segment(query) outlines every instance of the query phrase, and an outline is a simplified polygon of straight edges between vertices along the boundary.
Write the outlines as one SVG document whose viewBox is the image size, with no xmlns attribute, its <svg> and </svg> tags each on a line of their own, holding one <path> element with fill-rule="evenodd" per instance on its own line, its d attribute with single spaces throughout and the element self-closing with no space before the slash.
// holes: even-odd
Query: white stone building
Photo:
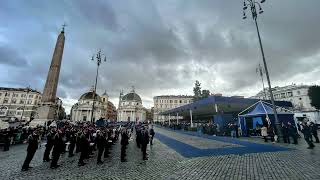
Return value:
<svg viewBox="0 0 320 180">
<path fill-rule="evenodd" d="M 99 96 L 96 92 L 95 97 L 95 101 L 93 101 L 93 93 L 93 88 L 88 92 L 84 93 L 79 99 L 77 103 L 72 106 L 71 111 L 71 119 L 72 121 L 81 122 L 85 122 L 85 121 L 89 122 L 91 121 L 91 117 L 93 105 L 93 102 L 95 102 L 94 104 L 93 119 L 94 123 L 98 119 L 107 117 L 106 116 L 107 110 L 108 96 L 105 92 L 102 96 Z"/>
<path fill-rule="evenodd" d="M 188 104 L 192 103 L 193 99 L 193 96 L 181 95 L 164 95 L 160 96 L 156 96 L 153 98 L 154 102 L 154 110 L 153 119 L 155 122 L 158 121 L 162 121 L 166 120 L 166 117 L 164 116 L 159 115 L 159 113 L 175 108 Z"/>
<path fill-rule="evenodd" d="M 123 95 L 122 91 L 120 94 L 119 101 L 119 105 L 117 113 L 117 121 L 121 121 L 140 122 L 144 122 L 146 119 L 146 109 L 143 107 L 141 98 L 140 97 L 138 94 L 137 95 L 133 89 L 131 92 L 123 96 Z"/>
<path fill-rule="evenodd" d="M 292 103 L 293 105 L 293 109 L 295 116 L 297 120 L 302 120 L 305 118 L 307 118 L 317 123 L 318 124 L 320 124 L 320 116 L 319 112 L 317 112 L 315 108 L 311 106 L 311 101 L 308 95 L 308 91 L 310 86 L 306 85 L 296 85 L 295 84 L 291 85 L 282 87 L 277 87 L 273 88 L 274 99 L 277 101 L 288 101 Z M 270 95 L 268 89 L 265 89 L 265 93 L 263 90 L 256 95 L 250 98 L 263 99 L 270 99 Z"/>
<path fill-rule="evenodd" d="M 293 105 L 293 109 L 296 111 L 313 111 L 316 109 L 309 104 L 311 103 L 310 99 L 308 95 L 309 86 L 305 85 L 288 85 L 290 86 L 278 87 L 274 87 L 273 89 L 274 99 L 277 101 L 288 101 L 292 103 Z M 251 98 L 262 99 L 270 99 L 270 95 L 268 89 L 265 89 L 265 94 L 264 91 L 261 91 L 256 95 Z"/>
<path fill-rule="evenodd" d="M 28 121 L 36 116 L 36 110 L 39 105 L 41 101 L 42 96 L 40 92 L 36 90 L 27 88 L 12 88 L 0 87 L 0 120 L 6 121 L 15 120 L 19 120 Z"/>
</svg>

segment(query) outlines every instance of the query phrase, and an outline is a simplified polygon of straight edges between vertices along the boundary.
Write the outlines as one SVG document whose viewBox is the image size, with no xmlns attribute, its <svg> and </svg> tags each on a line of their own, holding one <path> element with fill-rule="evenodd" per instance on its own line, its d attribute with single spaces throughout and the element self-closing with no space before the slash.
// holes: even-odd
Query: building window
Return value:
<svg viewBox="0 0 320 180">
<path fill-rule="evenodd" d="M 4 106 L 3 106 L 1 107 L 0 108 L 0 116 L 2 116 L 6 115 L 6 114 L 8 110 L 8 108 Z"/>
<path fill-rule="evenodd" d="M 28 100 L 27 103 L 28 104 L 32 104 L 32 100 Z"/>
<path fill-rule="evenodd" d="M 83 116 L 83 121 L 86 121 L 87 120 L 87 116 Z"/>
<path fill-rule="evenodd" d="M 182 100 L 180 100 L 179 103 L 182 103 Z"/>
<path fill-rule="evenodd" d="M 2 96 L 2 93 L 0 93 L 0 96 Z"/>
<path fill-rule="evenodd" d="M 6 97 L 10 96 L 10 93 L 6 93 L 5 95 Z"/>
<path fill-rule="evenodd" d="M 177 100 L 173 101 L 176 103 L 177 103 Z"/>
<path fill-rule="evenodd" d="M 17 108 L 16 115 L 22 115 L 23 108 L 22 107 L 18 107 L 20 108 Z"/>
<path fill-rule="evenodd" d="M 285 98 L 285 93 L 281 93 L 281 98 Z"/>
<path fill-rule="evenodd" d="M 16 99 L 12 99 L 11 102 L 11 103 L 15 104 L 16 103 Z"/>
<path fill-rule="evenodd" d="M 172 100 L 170 100 L 170 103 L 172 103 Z"/>
<path fill-rule="evenodd" d="M 299 91 L 297 91 L 297 94 L 300 95 L 302 93 Z"/>
<path fill-rule="evenodd" d="M 287 95 L 288 97 L 292 97 L 293 95 L 293 93 L 292 92 L 288 92 Z"/>
<path fill-rule="evenodd" d="M 33 95 L 29 95 L 29 98 L 33 98 Z"/>
<path fill-rule="evenodd" d="M 184 100 L 184 103 L 187 103 L 187 100 Z"/>
<path fill-rule="evenodd" d="M 20 100 L 20 104 L 24 104 L 24 100 Z"/>
</svg>

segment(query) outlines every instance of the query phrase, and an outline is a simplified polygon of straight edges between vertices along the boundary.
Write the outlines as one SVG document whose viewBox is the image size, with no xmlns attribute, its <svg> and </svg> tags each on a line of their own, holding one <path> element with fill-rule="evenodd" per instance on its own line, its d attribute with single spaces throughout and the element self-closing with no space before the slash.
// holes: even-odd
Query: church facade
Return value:
<svg viewBox="0 0 320 180">
<path fill-rule="evenodd" d="M 77 122 L 90 122 L 91 120 L 92 115 L 93 115 L 93 122 L 101 118 L 106 118 L 107 114 L 108 97 L 109 96 L 105 93 L 100 96 L 97 94 L 95 94 L 95 100 L 93 100 L 93 94 L 94 92 L 93 88 L 88 92 L 84 93 L 79 99 L 77 103 L 72 106 L 71 111 L 71 120 Z M 93 101 L 94 103 L 94 110 L 92 114 L 93 107 Z"/>
<path fill-rule="evenodd" d="M 142 122 L 146 121 L 146 109 L 143 107 L 141 98 L 140 97 L 138 94 L 137 95 L 133 89 L 131 92 L 125 95 L 123 95 L 122 91 L 120 94 L 119 101 L 119 105 L 117 113 L 117 121 L 121 121 L 138 122 Z"/>
</svg>

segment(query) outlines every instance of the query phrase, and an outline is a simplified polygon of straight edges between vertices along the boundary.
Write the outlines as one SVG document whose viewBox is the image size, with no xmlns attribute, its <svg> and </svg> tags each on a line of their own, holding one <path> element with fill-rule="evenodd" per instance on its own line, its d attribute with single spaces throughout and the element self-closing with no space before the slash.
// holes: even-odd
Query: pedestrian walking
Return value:
<svg viewBox="0 0 320 180">
<path fill-rule="evenodd" d="M 35 131 L 30 135 L 28 136 L 28 140 L 27 155 L 22 167 L 22 171 L 26 171 L 30 168 L 33 168 L 29 166 L 30 163 L 33 158 L 35 153 L 38 148 L 38 141 L 39 137 L 38 132 L 37 130 L 33 130 Z"/>
</svg>

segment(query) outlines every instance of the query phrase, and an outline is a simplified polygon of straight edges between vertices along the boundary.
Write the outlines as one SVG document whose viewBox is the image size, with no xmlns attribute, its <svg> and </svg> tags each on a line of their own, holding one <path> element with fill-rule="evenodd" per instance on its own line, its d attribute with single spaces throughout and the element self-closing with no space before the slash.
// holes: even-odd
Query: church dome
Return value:
<svg viewBox="0 0 320 180">
<path fill-rule="evenodd" d="M 79 101 L 84 100 L 93 100 L 93 92 L 91 91 L 89 92 L 87 92 L 82 95 L 79 100 Z M 96 92 L 95 95 L 95 100 L 101 102 L 101 98 Z"/>
<path fill-rule="evenodd" d="M 132 93 L 129 93 L 122 97 L 122 101 L 135 101 L 142 102 L 142 101 L 139 95 L 134 92 L 130 92 Z"/>
</svg>

